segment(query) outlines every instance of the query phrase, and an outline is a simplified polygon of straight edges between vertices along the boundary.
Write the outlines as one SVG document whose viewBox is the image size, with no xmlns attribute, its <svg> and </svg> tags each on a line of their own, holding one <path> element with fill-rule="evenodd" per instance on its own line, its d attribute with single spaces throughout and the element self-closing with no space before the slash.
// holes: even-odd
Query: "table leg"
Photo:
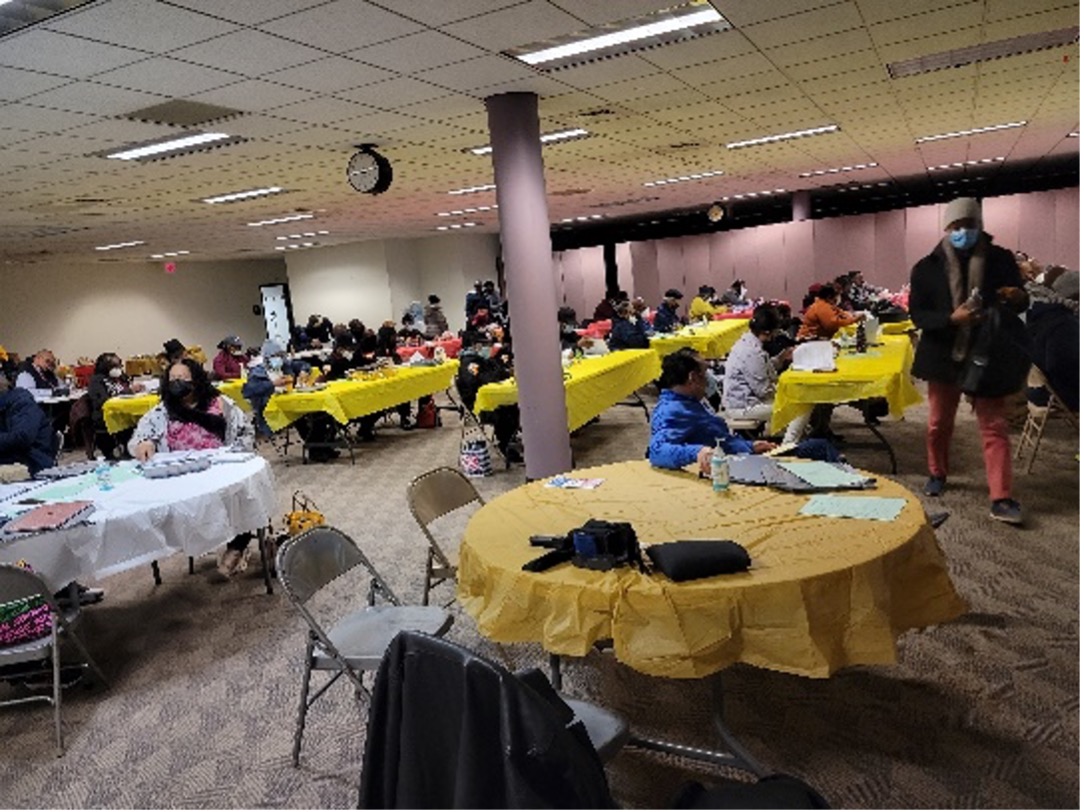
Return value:
<svg viewBox="0 0 1084 812">
<path fill-rule="evenodd" d="M 866 421 L 864 424 L 875 436 L 888 454 L 890 459 L 890 468 L 893 475 L 897 474 L 897 464 L 895 455 L 893 449 L 884 436 L 873 423 Z"/>
<path fill-rule="evenodd" d="M 273 562 L 271 561 L 270 548 L 271 541 L 266 531 L 266 528 L 261 528 L 257 530 L 257 542 L 260 553 L 263 576 L 268 596 L 273 594 L 272 575 Z"/>
</svg>

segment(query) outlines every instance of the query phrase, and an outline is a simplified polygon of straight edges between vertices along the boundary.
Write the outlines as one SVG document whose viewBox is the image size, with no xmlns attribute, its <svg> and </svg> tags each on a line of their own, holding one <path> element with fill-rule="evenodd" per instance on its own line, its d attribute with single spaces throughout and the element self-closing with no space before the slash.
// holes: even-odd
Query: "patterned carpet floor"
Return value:
<svg viewBox="0 0 1084 812">
<path fill-rule="evenodd" d="M 964 404 L 959 415 L 950 487 L 939 501 L 924 498 L 929 511 L 948 510 L 952 516 L 938 532 L 954 581 L 972 610 L 954 623 L 901 635 L 897 666 L 848 669 L 821 681 L 739 665 L 723 673 L 727 724 L 752 753 L 771 768 L 800 776 L 818 788 L 834 806 L 849 808 L 1075 808 L 1079 806 L 1079 475 L 1077 432 L 1062 421 L 1050 423 L 1032 475 L 1017 474 L 1016 494 L 1029 514 L 1025 528 L 1012 528 L 990 520 L 976 422 Z M 213 557 L 198 559 L 194 576 L 181 556 L 162 561 L 163 585 L 155 586 L 148 566 L 105 579 L 106 601 L 86 611 L 84 637 L 112 684 L 106 689 L 77 686 L 65 692 L 66 754 L 56 758 L 47 705 L 0 708 L 0 808 L 353 808 L 368 712 L 346 686 L 336 686 L 312 709 L 299 770 L 289 764 L 304 629 L 281 592 L 267 597 L 256 566 L 228 583 L 216 576 Z M 377 442 L 359 449 L 356 466 L 344 457 L 326 465 L 301 465 L 296 445 L 289 460 L 268 446 L 261 449 L 273 465 L 282 513 L 299 488 L 364 549 L 403 599 L 420 600 L 426 546 L 406 507 L 405 487 L 414 476 L 439 464 L 455 465 L 461 431 L 454 415 L 439 430 L 404 432 L 392 426 L 380 428 Z M 565 664 L 565 689 L 625 714 L 637 732 L 712 747 L 710 683 L 654 679 L 631 671 L 603 653 Z M 635 808 L 666 808 L 683 782 L 694 779 L 709 783 L 726 772 L 628 747 L 607 768 L 618 803 Z M 642 457 L 648 434 L 642 411 L 615 406 L 572 439 L 576 462 L 583 466 Z M 883 427 L 899 456 L 899 481 L 919 493 L 924 480 L 924 406 Z M 453 640 L 517 667 L 546 664 L 538 646 L 495 647 L 480 636 L 472 620 L 454 606 Z M 884 475 L 888 471 L 885 453 L 850 443 L 845 449 L 852 464 Z M 524 482 L 522 466 L 478 482 L 486 499 Z M 833 426 L 854 442 L 867 435 L 855 411 L 838 408 Z M 328 603 L 363 599 L 358 584 L 337 583 Z M 466 517 L 455 516 L 441 529 L 453 536 Z M 451 600 L 451 586 L 438 587 L 437 600 Z"/>
</svg>

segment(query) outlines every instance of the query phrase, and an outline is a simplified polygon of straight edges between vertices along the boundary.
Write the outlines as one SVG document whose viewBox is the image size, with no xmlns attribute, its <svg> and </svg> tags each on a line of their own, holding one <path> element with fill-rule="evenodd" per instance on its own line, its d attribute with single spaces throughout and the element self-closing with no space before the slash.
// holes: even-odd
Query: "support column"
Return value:
<svg viewBox="0 0 1084 812">
<path fill-rule="evenodd" d="M 792 222 L 804 221 L 810 219 L 811 215 L 811 193 L 807 190 L 800 190 L 792 193 Z"/>
<path fill-rule="evenodd" d="M 528 479 L 540 479 L 570 470 L 571 454 L 560 352 L 559 330 L 556 317 L 559 301 L 553 266 L 541 147 L 537 95 L 530 93 L 505 93 L 486 98 L 506 284 L 515 358 L 515 373 Z"/>
</svg>

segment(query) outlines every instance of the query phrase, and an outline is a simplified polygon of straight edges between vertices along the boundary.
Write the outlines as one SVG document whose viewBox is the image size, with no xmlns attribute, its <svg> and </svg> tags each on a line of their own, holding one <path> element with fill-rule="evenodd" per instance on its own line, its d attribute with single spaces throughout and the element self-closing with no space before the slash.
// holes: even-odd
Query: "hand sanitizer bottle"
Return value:
<svg viewBox="0 0 1084 812">
<path fill-rule="evenodd" d="M 723 439 L 718 439 L 716 447 L 711 458 L 711 477 L 713 490 L 718 493 L 726 491 L 729 486 L 729 468 L 727 456 L 721 444 Z"/>
</svg>

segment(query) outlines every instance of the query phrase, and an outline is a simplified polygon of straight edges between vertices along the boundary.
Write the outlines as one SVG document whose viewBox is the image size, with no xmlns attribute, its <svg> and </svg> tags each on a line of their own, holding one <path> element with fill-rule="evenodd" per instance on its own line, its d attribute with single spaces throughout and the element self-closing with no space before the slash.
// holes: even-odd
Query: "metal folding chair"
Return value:
<svg viewBox="0 0 1084 812">
<path fill-rule="evenodd" d="M 308 627 L 299 704 L 292 756 L 293 765 L 297 767 L 308 708 L 343 675 L 352 683 L 358 694 L 369 697 L 369 692 L 362 682 L 362 672 L 377 670 L 390 642 L 401 630 L 418 631 L 440 637 L 452 626 L 453 617 L 438 607 L 402 605 L 385 581 L 351 538 L 333 527 L 320 526 L 311 529 L 286 542 L 277 553 L 278 577 L 289 599 L 301 615 Z M 370 579 L 367 605 L 361 608 L 345 607 L 327 630 L 306 606 L 325 586 L 359 566 L 365 567 Z M 329 679 L 310 696 L 311 675 L 314 670 L 331 672 Z M 378 594 L 387 601 L 387 605 L 375 605 Z"/>
<path fill-rule="evenodd" d="M 1033 388 L 1044 388 L 1048 394 L 1047 406 L 1039 406 L 1028 401 L 1027 408 L 1028 412 L 1013 459 L 1018 459 L 1026 453 L 1028 455 L 1024 473 L 1031 474 L 1047 421 L 1052 414 L 1063 414 L 1074 428 L 1078 428 L 1076 416 L 1065 405 L 1053 390 L 1045 376 L 1037 366 L 1032 366 L 1028 379 L 1028 385 Z"/>
<path fill-rule="evenodd" d="M 457 568 L 440 546 L 429 527 L 434 521 L 454 511 L 475 503 L 480 507 L 485 504 L 472 483 L 460 472 L 449 467 L 441 467 L 419 475 L 408 485 L 407 496 L 410 511 L 427 539 L 428 547 L 422 605 L 428 605 L 430 590 L 446 580 L 455 578 Z"/>
<path fill-rule="evenodd" d="M 61 722 L 62 689 L 60 647 L 61 639 L 70 640 L 85 660 L 79 667 L 91 669 L 104 686 L 108 682 L 76 633 L 75 628 L 81 614 L 77 599 L 73 600 L 71 609 L 61 610 L 44 580 L 38 575 L 24 568 L 10 564 L 0 564 L 0 605 L 24 601 L 44 604 L 48 609 L 51 621 L 49 633 L 39 639 L 0 647 L 0 664 L 7 679 L 38 676 L 49 671 L 47 663 L 51 664 L 52 691 L 50 695 L 36 694 L 0 702 L 0 706 L 21 704 L 43 700 L 53 706 L 58 757 L 63 754 L 63 736 Z"/>
</svg>

